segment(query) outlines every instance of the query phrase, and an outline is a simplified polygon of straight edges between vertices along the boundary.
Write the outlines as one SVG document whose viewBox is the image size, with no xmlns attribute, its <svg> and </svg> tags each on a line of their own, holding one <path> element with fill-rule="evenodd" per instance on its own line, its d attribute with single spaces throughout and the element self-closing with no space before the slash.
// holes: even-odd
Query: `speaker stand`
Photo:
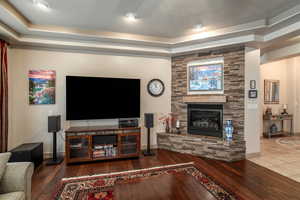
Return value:
<svg viewBox="0 0 300 200">
<path fill-rule="evenodd" d="M 151 151 L 150 146 L 150 128 L 147 128 L 147 150 L 143 151 L 143 155 L 146 156 L 154 156 L 155 154 L 155 153 Z"/>
<path fill-rule="evenodd" d="M 46 164 L 47 165 L 56 165 L 61 163 L 64 159 L 62 156 L 57 156 L 57 144 L 56 146 L 57 138 L 57 133 L 55 132 L 53 132 L 53 152 L 52 159 L 47 161 Z"/>
</svg>

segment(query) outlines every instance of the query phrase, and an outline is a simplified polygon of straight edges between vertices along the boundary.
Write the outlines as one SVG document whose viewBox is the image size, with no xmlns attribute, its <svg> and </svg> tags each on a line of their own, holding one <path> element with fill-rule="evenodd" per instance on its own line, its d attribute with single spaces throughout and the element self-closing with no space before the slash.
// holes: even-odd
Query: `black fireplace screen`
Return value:
<svg viewBox="0 0 300 200">
<path fill-rule="evenodd" d="M 188 107 L 188 133 L 192 134 L 208 136 L 222 137 L 223 129 L 223 106 L 221 105 L 215 105 L 207 104 L 209 105 L 199 104 L 189 104 Z"/>
</svg>

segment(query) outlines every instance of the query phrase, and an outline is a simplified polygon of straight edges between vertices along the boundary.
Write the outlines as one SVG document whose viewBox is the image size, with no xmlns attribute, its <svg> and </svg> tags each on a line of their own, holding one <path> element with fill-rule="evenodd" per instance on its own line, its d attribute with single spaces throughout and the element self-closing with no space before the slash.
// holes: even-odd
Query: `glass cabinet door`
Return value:
<svg viewBox="0 0 300 200">
<path fill-rule="evenodd" d="M 120 137 L 120 155 L 127 156 L 125 155 L 136 154 L 138 151 L 138 136 L 136 135 L 125 135 Z"/>
<path fill-rule="evenodd" d="M 69 151 L 69 158 L 72 159 L 80 159 L 89 158 L 89 137 L 85 137 L 79 136 L 81 137 L 73 137 L 68 139 Z"/>
</svg>

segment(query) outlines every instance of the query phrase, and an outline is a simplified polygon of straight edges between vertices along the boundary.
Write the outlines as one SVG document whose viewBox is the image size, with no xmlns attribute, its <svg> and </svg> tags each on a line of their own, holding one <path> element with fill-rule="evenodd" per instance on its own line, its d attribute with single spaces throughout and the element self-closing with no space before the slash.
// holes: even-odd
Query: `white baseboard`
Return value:
<svg viewBox="0 0 300 200">
<path fill-rule="evenodd" d="M 150 148 L 152 149 L 156 149 L 159 147 L 156 145 L 150 145 Z M 146 150 L 147 149 L 147 145 L 142 145 L 141 148 L 141 150 Z"/>
<path fill-rule="evenodd" d="M 246 159 L 250 159 L 253 158 L 258 157 L 262 154 L 259 152 L 255 153 L 252 153 L 246 154 Z"/>
<path fill-rule="evenodd" d="M 52 152 L 44 152 L 43 156 L 44 154 L 44 160 L 47 159 L 52 158 Z M 65 153 L 66 152 L 58 152 L 58 155 L 63 155 L 64 157 Z"/>
</svg>

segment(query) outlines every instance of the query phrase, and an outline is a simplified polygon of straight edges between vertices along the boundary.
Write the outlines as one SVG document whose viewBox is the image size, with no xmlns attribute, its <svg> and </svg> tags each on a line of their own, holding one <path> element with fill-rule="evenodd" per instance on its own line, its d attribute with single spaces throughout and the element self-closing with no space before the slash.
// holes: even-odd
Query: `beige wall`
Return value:
<svg viewBox="0 0 300 200">
<path fill-rule="evenodd" d="M 261 79 L 260 84 L 261 82 L 261 87 L 264 88 L 264 80 L 268 79 L 275 80 L 279 80 L 280 82 L 280 92 L 279 99 L 280 103 L 278 104 L 263 104 L 263 109 L 265 112 L 266 107 L 271 107 L 273 112 L 276 114 L 281 112 L 282 106 L 282 104 L 287 104 L 288 99 L 287 94 L 287 78 L 288 80 L 287 73 L 287 69 L 286 60 L 282 60 L 280 61 L 262 65 L 260 69 L 261 69 Z M 264 95 L 261 95 L 262 102 L 264 102 Z"/>
<path fill-rule="evenodd" d="M 289 112 L 294 114 L 294 130 L 296 133 L 300 133 L 300 122 L 299 124 L 300 118 L 300 56 L 292 58 L 286 59 L 287 75 L 287 98 L 288 96 L 287 102 L 289 106 Z"/>
<path fill-rule="evenodd" d="M 9 147 L 10 149 L 24 142 L 44 142 L 45 152 L 51 152 L 52 135 L 47 132 L 47 116 L 54 114 L 61 114 L 63 119 L 63 125 L 65 129 L 69 126 L 103 124 L 115 124 L 117 120 L 102 120 L 65 122 L 65 75 L 72 75 L 95 76 L 113 77 L 136 78 L 141 78 L 141 118 L 145 112 L 152 112 L 156 113 L 156 123 L 157 121 L 157 116 L 162 113 L 166 114 L 171 112 L 171 63 L 170 59 L 164 58 L 143 57 L 124 55 L 94 54 L 48 50 L 20 49 L 10 49 L 9 54 L 9 81 L 10 85 L 9 100 L 9 113 L 10 117 L 9 128 Z M 42 105 L 28 106 L 28 81 L 27 74 L 30 69 L 54 69 L 57 73 L 57 85 L 56 92 L 57 96 L 55 105 Z M 248 88 L 248 80 L 257 79 L 259 77 L 256 65 L 258 61 L 259 50 L 250 50 L 246 56 L 246 87 Z M 166 88 L 165 94 L 158 98 L 154 98 L 149 95 L 146 90 L 146 83 L 153 78 L 159 78 L 164 81 Z M 257 143 L 257 138 L 252 129 L 246 129 L 245 134 L 247 145 L 247 153 L 259 152 L 259 143 Z M 250 124 L 255 124 L 259 111 L 252 105 L 248 106 L 249 101 L 245 103 L 247 104 L 245 115 L 245 126 L 254 127 Z M 59 137 L 59 151 L 64 151 L 63 131 Z M 146 131 L 143 129 L 142 144 L 146 144 Z M 162 129 L 157 123 L 152 133 L 154 133 Z M 152 134 L 152 144 L 156 144 L 156 135 Z M 140 123 L 143 124 L 143 118 Z"/>
<path fill-rule="evenodd" d="M 250 80 L 255 80 L 257 84 L 256 88 L 258 91 L 258 98 L 261 94 L 261 88 L 259 84 L 260 78 L 260 70 L 259 72 L 260 64 L 260 49 L 248 48 L 246 46 L 245 53 L 245 130 L 246 152 L 247 155 L 254 154 L 260 152 L 260 134 L 262 127 L 262 123 L 260 119 L 261 115 L 261 98 L 253 99 L 248 99 L 248 92 L 250 88 Z"/>
<path fill-rule="evenodd" d="M 117 122 L 114 120 L 99 120 L 91 121 L 69 122 L 65 122 L 65 75 L 72 75 L 132 78 L 141 78 L 141 118 L 145 112 L 164 113 L 170 113 L 171 109 L 171 94 L 170 90 L 171 76 L 171 63 L 169 58 L 156 58 L 119 55 L 106 55 L 56 51 L 21 49 L 10 49 L 9 56 L 9 82 L 10 86 L 9 101 L 10 126 L 9 129 L 9 147 L 10 149 L 24 142 L 44 142 L 44 152 L 51 152 L 52 139 L 52 135 L 47 132 L 47 116 L 54 114 L 61 114 L 63 119 L 63 126 L 66 128 L 71 125 L 112 124 Z M 52 69 L 56 70 L 57 76 L 56 101 L 56 105 L 38 105 L 30 106 L 28 103 L 28 81 L 27 74 L 30 69 Z M 146 86 L 147 82 L 154 78 L 161 78 L 165 84 L 166 88 L 164 95 L 157 98 L 152 97 L 147 93 Z M 59 136 L 59 151 L 64 151 L 63 138 Z M 146 144 L 146 131 L 143 129 L 142 144 Z M 156 137 L 153 133 L 152 138 L 152 144 L 156 143 Z M 159 127 L 156 122 L 156 126 L 153 132 L 157 131 Z M 62 137 L 65 134 L 61 133 Z"/>
<path fill-rule="evenodd" d="M 261 71 L 261 88 L 265 84 L 263 83 L 265 79 L 273 79 L 280 80 L 280 104 L 275 105 L 263 105 L 264 112 L 266 107 L 267 106 L 272 107 L 273 114 L 280 113 L 282 108 L 282 104 L 288 104 L 288 112 L 294 115 L 294 131 L 298 133 L 300 132 L 300 124 L 296 122 L 300 121 L 300 109 L 299 105 L 300 99 L 300 57 L 295 57 L 291 58 L 285 59 L 278 61 L 269 63 L 262 65 L 260 69 Z M 288 129 L 289 127 L 287 124 L 284 129 Z M 263 94 L 261 97 L 263 103 Z"/>
</svg>

